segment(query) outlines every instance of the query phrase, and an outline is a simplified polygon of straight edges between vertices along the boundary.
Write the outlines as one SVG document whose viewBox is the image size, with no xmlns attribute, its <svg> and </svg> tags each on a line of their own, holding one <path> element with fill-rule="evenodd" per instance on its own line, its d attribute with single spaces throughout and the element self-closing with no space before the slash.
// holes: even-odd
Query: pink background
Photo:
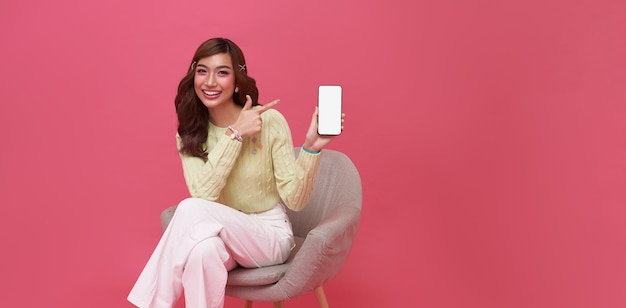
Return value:
<svg viewBox="0 0 626 308">
<path fill-rule="evenodd" d="M 224 35 L 236 41 L 245 51 L 251 73 L 258 81 L 261 102 L 282 99 L 277 107 L 291 123 L 296 145 L 300 145 L 315 104 L 317 84 L 342 84 L 347 118 L 345 134 L 329 146 L 350 155 L 362 174 L 364 193 L 362 223 L 344 271 L 325 288 L 332 307 L 625 307 L 626 295 L 626 2 L 619 0 L 542 1 L 458 0 L 424 1 L 154 1 L 4 0 L 0 5 L 0 127 L 3 134 L 0 161 L 1 216 L 0 307 L 131 307 L 124 299 L 160 236 L 159 211 L 187 197 L 174 139 L 176 124 L 173 103 L 176 88 L 196 47 L 207 38 Z M 312 293 L 288 303 L 289 307 L 316 307 Z M 242 301 L 228 298 L 228 307 L 239 307 Z"/>
</svg>

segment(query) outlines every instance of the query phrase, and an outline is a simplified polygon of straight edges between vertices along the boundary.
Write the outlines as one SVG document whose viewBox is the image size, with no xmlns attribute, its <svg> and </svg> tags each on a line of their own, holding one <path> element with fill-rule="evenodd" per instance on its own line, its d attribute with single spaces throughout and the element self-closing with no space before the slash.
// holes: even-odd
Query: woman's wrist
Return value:
<svg viewBox="0 0 626 308">
<path fill-rule="evenodd" d="M 229 125 L 226 130 L 225 134 L 231 138 L 231 139 L 236 140 L 240 142 L 242 141 L 242 137 L 239 133 L 233 126 Z"/>
<path fill-rule="evenodd" d="M 321 149 L 315 149 L 311 147 L 306 147 L 308 146 L 304 145 L 302 146 L 302 150 L 310 154 L 319 154 L 321 151 Z"/>
</svg>

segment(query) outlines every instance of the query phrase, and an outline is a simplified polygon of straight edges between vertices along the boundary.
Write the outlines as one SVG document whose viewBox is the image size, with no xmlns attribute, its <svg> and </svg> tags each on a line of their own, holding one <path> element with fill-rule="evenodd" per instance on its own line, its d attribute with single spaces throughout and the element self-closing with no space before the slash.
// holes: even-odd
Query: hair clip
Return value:
<svg viewBox="0 0 626 308">
<path fill-rule="evenodd" d="M 194 70 L 197 62 L 195 60 L 191 65 L 190 70 Z"/>
<path fill-rule="evenodd" d="M 246 69 L 246 64 L 239 64 L 240 70 L 241 71 L 245 71 Z"/>
</svg>

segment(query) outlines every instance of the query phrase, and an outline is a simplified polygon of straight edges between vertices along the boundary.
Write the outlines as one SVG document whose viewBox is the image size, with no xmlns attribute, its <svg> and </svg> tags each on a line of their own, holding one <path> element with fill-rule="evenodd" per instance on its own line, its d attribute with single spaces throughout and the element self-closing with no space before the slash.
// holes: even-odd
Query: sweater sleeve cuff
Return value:
<svg viewBox="0 0 626 308">
<path fill-rule="evenodd" d="M 238 153 L 242 147 L 242 142 L 241 142 L 226 135 L 223 135 L 216 144 L 212 152 L 221 153 L 221 156 L 231 157 L 235 157 Z"/>
<path fill-rule="evenodd" d="M 307 170 L 308 176 L 311 177 L 315 177 L 321 160 L 322 153 L 320 152 L 317 153 L 308 151 L 303 149 L 298 156 L 297 161 L 299 166 L 303 167 L 303 170 Z"/>
</svg>

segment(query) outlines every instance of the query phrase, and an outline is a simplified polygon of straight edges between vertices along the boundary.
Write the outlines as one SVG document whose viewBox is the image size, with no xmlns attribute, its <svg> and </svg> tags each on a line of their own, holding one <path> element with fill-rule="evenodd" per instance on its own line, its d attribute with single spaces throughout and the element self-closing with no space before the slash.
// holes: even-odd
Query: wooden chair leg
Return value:
<svg viewBox="0 0 626 308">
<path fill-rule="evenodd" d="M 323 289 L 321 285 L 320 287 L 315 288 L 315 294 L 318 302 L 320 306 L 320 308 L 329 308 L 325 294 Z M 284 301 L 276 301 L 274 302 L 273 303 L 273 308 L 284 308 Z M 244 308 L 252 308 L 252 301 L 248 300 L 246 300 L 244 304 Z"/>
<path fill-rule="evenodd" d="M 320 306 L 320 308 L 329 308 L 329 307 L 324 291 L 322 286 L 318 286 L 320 287 L 315 288 L 315 294 L 318 302 Z"/>
</svg>

